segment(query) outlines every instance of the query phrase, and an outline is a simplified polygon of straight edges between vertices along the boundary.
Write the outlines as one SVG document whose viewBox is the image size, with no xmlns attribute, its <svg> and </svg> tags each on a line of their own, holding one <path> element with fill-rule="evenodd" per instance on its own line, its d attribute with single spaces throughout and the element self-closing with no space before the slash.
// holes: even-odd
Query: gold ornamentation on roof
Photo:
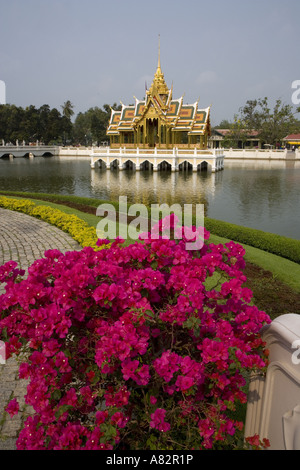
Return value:
<svg viewBox="0 0 300 470">
<path fill-rule="evenodd" d="M 169 89 L 165 81 L 164 75 L 161 69 L 160 54 L 160 42 L 159 40 L 158 62 L 157 67 L 151 87 L 146 92 L 145 99 L 141 101 L 134 97 L 135 101 L 135 105 L 126 106 L 122 103 L 122 110 L 112 112 L 107 131 L 107 135 L 111 136 L 111 145 L 116 147 L 125 145 L 132 146 L 142 146 L 168 148 L 181 145 L 190 148 L 196 147 L 202 149 L 207 147 L 207 138 L 210 134 L 210 107 L 203 109 L 198 109 L 198 103 L 199 99 L 193 104 L 183 104 L 183 95 L 180 99 L 173 100 L 172 96 L 173 92 L 173 86 Z"/>
</svg>

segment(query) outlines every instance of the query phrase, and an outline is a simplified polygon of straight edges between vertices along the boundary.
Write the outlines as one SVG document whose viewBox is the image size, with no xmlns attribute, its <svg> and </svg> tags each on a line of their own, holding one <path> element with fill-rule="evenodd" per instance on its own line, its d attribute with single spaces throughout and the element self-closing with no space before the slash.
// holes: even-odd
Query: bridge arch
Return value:
<svg viewBox="0 0 300 470">
<path fill-rule="evenodd" d="M 171 171 L 172 167 L 171 163 L 170 163 L 165 160 L 164 160 L 159 163 L 158 162 L 157 168 L 158 170 L 163 171 Z"/>
<path fill-rule="evenodd" d="M 142 161 L 140 165 L 140 170 L 153 170 L 153 164 L 150 160 L 146 159 Z"/>
<path fill-rule="evenodd" d="M 212 169 L 212 165 L 205 160 L 203 161 L 199 164 L 197 166 L 197 170 L 200 171 L 210 171 Z"/>
<path fill-rule="evenodd" d="M 106 166 L 106 162 L 102 159 L 101 158 L 97 160 L 97 164 L 99 168 L 104 169 L 105 169 L 107 165 Z"/>
<path fill-rule="evenodd" d="M 13 154 L 7 153 L 6 153 L 2 155 L 1 154 L 0 158 L 5 159 L 9 159 L 11 155 L 15 158 Z"/>
<path fill-rule="evenodd" d="M 109 165 L 110 169 L 118 169 L 119 167 L 120 161 L 117 157 L 116 159 L 112 160 Z"/>
<path fill-rule="evenodd" d="M 123 169 L 135 170 L 136 168 L 136 164 L 129 159 L 127 160 L 123 163 Z"/>
<path fill-rule="evenodd" d="M 185 160 L 179 164 L 178 167 L 179 171 L 189 171 L 193 170 L 193 166 L 192 163 L 186 160 Z"/>
<path fill-rule="evenodd" d="M 41 155 L 44 157 L 51 157 L 55 155 L 51 152 L 47 151 L 48 152 L 45 152 Z"/>
</svg>

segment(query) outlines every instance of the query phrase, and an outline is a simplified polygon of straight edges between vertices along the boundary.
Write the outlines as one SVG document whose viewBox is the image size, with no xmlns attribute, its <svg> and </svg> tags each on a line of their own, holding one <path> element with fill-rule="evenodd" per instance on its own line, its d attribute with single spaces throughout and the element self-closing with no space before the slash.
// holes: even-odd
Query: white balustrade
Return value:
<svg viewBox="0 0 300 470">
<path fill-rule="evenodd" d="M 213 172 L 222 170 L 224 167 L 224 156 L 223 149 L 210 149 L 204 150 L 196 149 L 181 149 L 183 148 L 163 149 L 157 148 L 151 149 L 122 147 L 118 148 L 94 148 L 90 154 L 91 160 L 91 168 L 95 168 L 96 163 L 102 161 L 106 164 L 106 168 L 110 168 L 111 163 L 117 161 L 119 169 L 123 169 L 126 162 L 129 161 L 134 165 L 136 170 L 140 170 L 140 164 L 147 160 L 153 167 L 156 172 L 163 161 L 167 162 L 171 167 L 172 171 L 178 171 L 180 164 L 187 162 L 192 165 L 194 171 L 197 171 L 199 164 L 206 162 L 209 169 Z"/>
</svg>

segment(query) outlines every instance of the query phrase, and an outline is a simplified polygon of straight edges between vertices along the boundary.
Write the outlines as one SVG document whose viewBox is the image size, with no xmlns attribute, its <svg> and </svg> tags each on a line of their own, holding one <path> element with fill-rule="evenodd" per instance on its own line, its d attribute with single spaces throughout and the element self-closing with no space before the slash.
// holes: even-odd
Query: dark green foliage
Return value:
<svg viewBox="0 0 300 470">
<path fill-rule="evenodd" d="M 0 105 L 0 138 L 6 142 L 10 142 L 14 144 L 18 140 L 20 145 L 24 140 L 26 144 L 38 141 L 45 144 L 63 144 L 65 140 L 70 133 L 72 128 L 72 124 L 68 118 L 60 113 L 56 108 L 50 109 L 49 105 L 44 105 L 38 108 L 32 105 L 24 109 L 18 106 L 6 104 L 8 105 Z"/>
</svg>

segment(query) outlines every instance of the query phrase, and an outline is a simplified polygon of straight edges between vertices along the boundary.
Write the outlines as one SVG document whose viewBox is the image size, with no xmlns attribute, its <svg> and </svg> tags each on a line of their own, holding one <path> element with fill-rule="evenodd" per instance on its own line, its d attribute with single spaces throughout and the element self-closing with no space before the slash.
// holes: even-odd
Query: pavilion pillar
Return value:
<svg viewBox="0 0 300 470">
<path fill-rule="evenodd" d="M 161 123 L 159 119 L 158 121 L 158 145 L 160 149 L 161 146 Z"/>
<path fill-rule="evenodd" d="M 144 120 L 143 131 L 143 145 L 145 148 L 146 144 L 146 120 Z"/>
</svg>

